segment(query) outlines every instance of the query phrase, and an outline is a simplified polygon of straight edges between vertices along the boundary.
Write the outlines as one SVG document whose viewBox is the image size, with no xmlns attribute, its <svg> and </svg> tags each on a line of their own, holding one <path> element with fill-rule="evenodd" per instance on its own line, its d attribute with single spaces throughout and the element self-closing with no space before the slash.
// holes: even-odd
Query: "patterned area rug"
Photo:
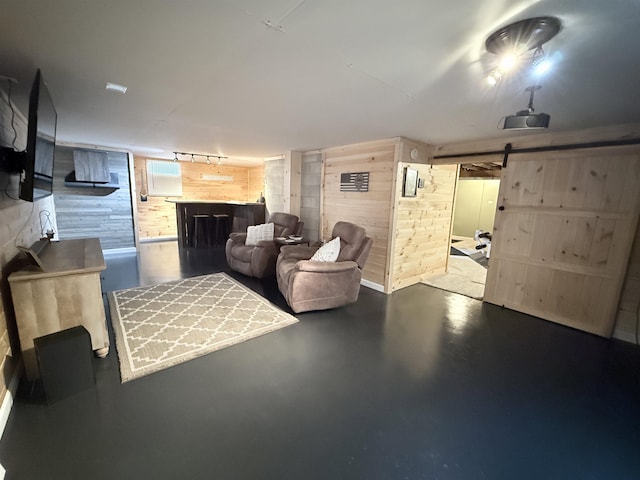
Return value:
<svg viewBox="0 0 640 480">
<path fill-rule="evenodd" d="M 475 299 L 482 300 L 486 281 L 487 269 L 482 266 L 467 256 L 462 256 L 453 255 L 449 256 L 448 272 L 443 274 L 426 279 L 420 282 L 444 290 L 464 295 Z"/>
<path fill-rule="evenodd" d="M 263 298 L 224 273 L 217 273 L 146 287 L 142 287 L 112 292 L 108 294 L 112 322 L 114 329 L 122 379 L 123 383 L 273 331 L 297 322 L 295 317 L 279 309 Z"/>
</svg>

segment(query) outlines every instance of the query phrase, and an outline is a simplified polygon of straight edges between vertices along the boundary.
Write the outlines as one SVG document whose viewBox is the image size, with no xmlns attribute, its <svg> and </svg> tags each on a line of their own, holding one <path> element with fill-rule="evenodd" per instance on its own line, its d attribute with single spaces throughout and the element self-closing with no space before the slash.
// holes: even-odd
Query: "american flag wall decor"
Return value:
<svg viewBox="0 0 640 480">
<path fill-rule="evenodd" d="M 369 172 L 358 172 L 354 173 L 342 173 L 340 179 L 340 191 L 347 192 L 367 192 L 369 184 Z"/>
</svg>

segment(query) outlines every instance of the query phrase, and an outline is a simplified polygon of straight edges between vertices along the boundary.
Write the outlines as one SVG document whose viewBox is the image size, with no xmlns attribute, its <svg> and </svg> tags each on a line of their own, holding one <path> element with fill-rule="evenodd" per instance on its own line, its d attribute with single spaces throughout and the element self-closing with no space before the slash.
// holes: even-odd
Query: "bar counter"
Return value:
<svg viewBox="0 0 640 480">
<path fill-rule="evenodd" d="M 265 222 L 265 204 L 252 202 L 230 201 L 192 200 L 178 200 L 168 199 L 167 202 L 176 204 L 176 214 L 178 238 L 179 246 L 184 247 L 189 246 L 189 232 L 193 231 L 193 215 L 204 214 L 210 215 L 227 214 L 230 218 L 231 232 L 245 232 L 248 225 L 259 225 Z"/>
</svg>

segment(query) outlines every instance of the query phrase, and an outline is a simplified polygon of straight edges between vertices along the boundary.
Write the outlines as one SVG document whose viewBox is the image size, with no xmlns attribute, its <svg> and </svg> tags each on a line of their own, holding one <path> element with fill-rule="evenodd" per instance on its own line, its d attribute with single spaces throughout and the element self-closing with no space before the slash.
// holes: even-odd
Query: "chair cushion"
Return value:
<svg viewBox="0 0 640 480">
<path fill-rule="evenodd" d="M 280 212 L 273 212 L 269 217 L 268 222 L 274 223 L 274 236 L 278 237 L 283 236 L 287 236 L 296 233 L 296 228 L 300 219 L 296 216 L 291 214 Z"/>
<path fill-rule="evenodd" d="M 354 224 L 340 221 L 336 223 L 333 229 L 332 234 L 333 237 L 339 237 L 342 239 L 340 252 L 338 260 L 341 261 L 350 260 L 355 261 L 361 248 L 366 235 L 365 229 Z"/>
<path fill-rule="evenodd" d="M 340 237 L 336 237 L 318 249 L 315 254 L 311 257 L 310 261 L 329 262 L 335 262 L 338 258 L 340 251 Z"/>
<path fill-rule="evenodd" d="M 247 226 L 247 237 L 245 243 L 245 245 L 249 246 L 253 245 L 253 246 L 257 245 L 259 241 L 268 240 L 273 240 L 274 236 L 274 223 L 269 223 L 253 226 Z"/>
</svg>

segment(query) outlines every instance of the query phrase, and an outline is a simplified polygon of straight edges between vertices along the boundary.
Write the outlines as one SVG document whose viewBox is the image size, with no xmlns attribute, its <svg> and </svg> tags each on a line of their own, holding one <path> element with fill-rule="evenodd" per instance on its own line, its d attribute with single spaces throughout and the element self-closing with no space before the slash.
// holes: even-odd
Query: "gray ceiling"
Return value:
<svg viewBox="0 0 640 480">
<path fill-rule="evenodd" d="M 638 65 L 640 38 L 640 0 L 547 0 L 540 1 L 478 0 L 233 0 L 109 0 L 0 0 L 0 74 L 16 78 L 20 84 L 14 90 L 17 105 L 26 112 L 26 95 L 37 67 L 41 68 L 58 110 L 58 140 L 127 148 L 144 155 L 169 158 L 175 150 L 232 156 L 236 164 L 295 150 L 306 150 L 399 136 L 435 144 L 505 135 L 497 126 L 501 118 L 525 107 L 529 98 L 523 89 L 533 81 L 521 76 L 491 88 L 483 81 L 495 58 L 484 50 L 485 37 L 499 27 L 520 19 L 542 15 L 558 16 L 564 24 L 559 34 L 545 45 L 545 51 L 559 60 L 554 70 L 542 81 L 543 89 L 536 95 L 535 110 L 551 114 L 551 131 L 640 122 L 640 69 Z M 126 95 L 104 90 L 107 81 L 129 86 Z"/>
</svg>

